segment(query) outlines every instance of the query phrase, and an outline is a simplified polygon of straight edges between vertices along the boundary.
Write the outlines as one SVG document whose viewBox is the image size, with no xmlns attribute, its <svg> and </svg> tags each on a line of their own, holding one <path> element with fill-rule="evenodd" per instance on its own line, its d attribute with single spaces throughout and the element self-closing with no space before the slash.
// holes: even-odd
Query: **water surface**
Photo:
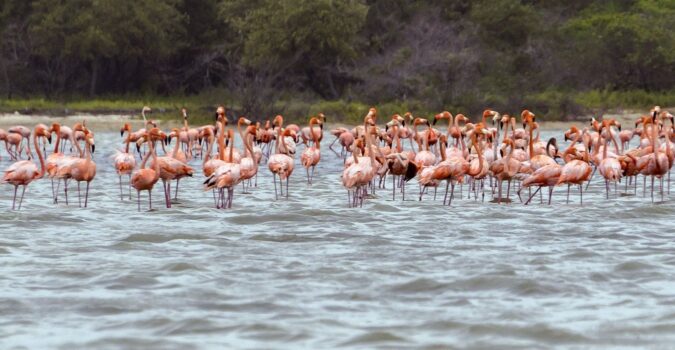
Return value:
<svg viewBox="0 0 675 350">
<path fill-rule="evenodd" d="M 202 192 L 201 164 L 195 160 L 196 177 L 181 181 L 179 200 L 172 209 L 162 208 L 160 188 L 154 192 L 155 211 L 147 212 L 147 196 L 143 194 L 143 212 L 137 212 L 135 199 L 120 201 L 116 176 L 109 158 L 114 147 L 119 147 L 119 134 L 97 133 L 98 174 L 92 185 L 89 209 L 78 209 L 73 195 L 70 206 L 52 204 L 49 180 L 41 180 L 30 185 L 21 211 L 3 210 L 0 214 L 0 348 L 98 349 L 115 348 L 169 349 L 238 348 L 627 348 L 644 347 L 667 348 L 675 344 L 675 193 L 653 203 L 641 194 L 604 200 L 604 184 L 596 180 L 584 195 L 584 206 L 579 206 L 577 192 L 572 190 L 572 204 L 564 205 L 564 188 L 557 189 L 552 206 L 540 205 L 537 199 L 528 207 L 519 204 L 499 205 L 466 199 L 466 192 L 448 208 L 428 196 L 421 203 L 411 194 L 405 202 L 391 200 L 390 181 L 359 209 L 347 209 L 347 196 L 339 181 L 340 160 L 325 147 L 313 187 L 304 183 L 304 169 L 298 166 L 292 178 L 290 199 L 275 201 L 271 177 L 266 167 L 261 168 L 258 186 L 245 195 L 237 188 L 232 210 L 215 210 L 210 192 Z M 1 187 L 0 206 L 11 207 L 12 186 Z M 408 187 L 411 193 L 418 187 L 413 180 Z M 3 155 L 3 169 L 10 163 Z"/>
</svg>

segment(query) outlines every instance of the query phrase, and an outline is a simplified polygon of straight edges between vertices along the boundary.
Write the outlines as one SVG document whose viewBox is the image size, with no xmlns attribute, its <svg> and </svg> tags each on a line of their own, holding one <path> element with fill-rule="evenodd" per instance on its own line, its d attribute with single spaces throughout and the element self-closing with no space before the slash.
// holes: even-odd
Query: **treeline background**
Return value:
<svg viewBox="0 0 675 350">
<path fill-rule="evenodd" d="M 487 107 L 511 112 L 526 106 L 552 118 L 568 118 L 590 111 L 618 108 L 649 108 L 652 104 L 675 105 L 675 0 L 181 0 L 0 0 L 0 108 L 47 109 L 78 101 L 83 109 L 121 109 L 152 100 L 171 109 L 185 103 L 205 111 L 222 102 L 231 109 L 260 119 L 278 112 L 300 117 L 321 110 L 345 121 L 360 114 L 370 105 L 382 106 L 385 111 L 428 113 L 445 109 L 473 114 Z"/>
</svg>

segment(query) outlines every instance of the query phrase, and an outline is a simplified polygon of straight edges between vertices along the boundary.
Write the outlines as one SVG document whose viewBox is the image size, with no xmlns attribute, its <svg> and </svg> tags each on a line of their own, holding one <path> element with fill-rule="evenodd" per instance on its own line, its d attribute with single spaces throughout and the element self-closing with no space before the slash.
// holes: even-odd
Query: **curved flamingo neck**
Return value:
<svg viewBox="0 0 675 350">
<path fill-rule="evenodd" d="M 236 134 L 232 133 L 230 142 L 229 157 L 229 162 L 234 164 L 233 153 L 235 145 L 235 135 Z"/>
<path fill-rule="evenodd" d="M 508 131 L 510 124 L 510 118 L 506 123 L 505 121 L 503 140 L 501 141 L 505 141 L 508 137 Z"/>
<path fill-rule="evenodd" d="M 529 135 L 528 146 L 529 156 L 530 160 L 534 155 L 533 138 L 533 126 L 532 122 L 530 122 L 528 123 L 529 129 Z"/>
<path fill-rule="evenodd" d="M 155 146 L 154 141 L 152 141 L 150 147 L 151 147 L 151 151 L 150 152 L 153 158 L 153 167 L 154 173 L 153 180 L 156 181 L 159 179 L 160 175 L 160 166 L 157 155 Z"/>
<path fill-rule="evenodd" d="M 446 144 L 441 144 L 439 148 L 440 153 L 441 157 L 441 161 L 445 161 L 447 159 L 446 152 Z"/>
<path fill-rule="evenodd" d="M 127 131 L 127 136 L 125 142 L 125 152 L 128 153 L 129 153 L 129 148 L 131 140 L 131 135 L 130 131 Z"/>
<path fill-rule="evenodd" d="M 223 123 L 219 121 L 218 126 L 219 133 L 218 136 L 219 156 L 219 159 L 224 161 L 224 149 L 225 145 L 224 140 L 225 136 L 224 135 L 225 132 Z"/>
<path fill-rule="evenodd" d="M 475 135 L 473 135 L 472 138 L 472 145 L 476 150 L 478 158 L 479 164 L 479 165 L 478 169 L 474 172 L 471 171 L 471 168 L 469 168 L 468 175 L 472 177 L 477 176 L 482 170 L 484 165 L 483 162 L 483 158 L 482 151 L 480 147 L 480 143 L 477 140 Z"/>
<path fill-rule="evenodd" d="M 209 136 L 207 140 L 207 142 L 208 142 L 206 155 L 204 157 L 203 161 L 203 165 L 207 165 L 205 164 L 209 161 L 210 157 L 211 159 L 213 146 L 215 139 L 212 137 L 214 136 Z"/>
<path fill-rule="evenodd" d="M 79 143 L 75 138 L 75 136 L 73 136 L 72 139 L 75 142 L 72 142 L 75 146 L 78 152 L 79 157 L 82 158 L 85 156 L 85 155 L 82 149 L 79 144 Z M 76 131 L 73 131 L 73 135 L 75 132 Z"/>
<path fill-rule="evenodd" d="M 61 137 L 60 129 L 58 133 L 57 131 L 57 138 L 54 149 L 53 154 L 59 153 L 59 152 L 60 145 Z M 128 148 L 127 151 L 128 153 Z"/>
<path fill-rule="evenodd" d="M 365 129 L 366 149 L 368 150 L 369 156 L 371 160 L 371 166 L 375 166 L 375 158 L 374 153 L 372 147 L 372 141 L 370 136 L 370 132 L 368 130 L 368 124 L 364 122 Z"/>
<path fill-rule="evenodd" d="M 450 131 L 453 124 L 453 118 L 452 114 L 449 114 L 448 121 L 447 133 L 446 133 L 449 138 L 450 136 Z"/>
<path fill-rule="evenodd" d="M 394 131 L 394 136 L 393 143 L 395 146 L 398 153 L 402 152 L 402 146 L 399 135 L 399 129 L 398 125 L 394 125 L 393 129 Z"/>
<path fill-rule="evenodd" d="M 313 139 L 315 148 L 318 149 L 320 149 L 320 142 L 319 138 L 314 131 L 314 126 L 312 125 L 310 125 L 310 131 L 312 134 Z M 319 132 L 323 132 L 322 131 L 321 127 Z"/>
<path fill-rule="evenodd" d="M 44 159 L 37 142 L 37 135 L 34 135 L 34 136 L 33 140 L 35 149 L 39 159 L 40 165 L 40 171 L 38 177 L 38 178 L 42 178 L 43 177 L 45 172 L 45 168 Z"/>
<path fill-rule="evenodd" d="M 241 122 L 240 120 L 237 124 L 237 129 L 239 134 L 242 139 L 242 144 L 243 142 L 242 148 L 243 146 L 243 151 L 244 155 L 245 155 L 248 149 L 248 145 L 245 138 L 243 133 L 241 129 Z M 252 151 L 251 153 L 251 158 L 252 156 Z M 234 146 L 234 144 L 231 145 Z"/>
</svg>

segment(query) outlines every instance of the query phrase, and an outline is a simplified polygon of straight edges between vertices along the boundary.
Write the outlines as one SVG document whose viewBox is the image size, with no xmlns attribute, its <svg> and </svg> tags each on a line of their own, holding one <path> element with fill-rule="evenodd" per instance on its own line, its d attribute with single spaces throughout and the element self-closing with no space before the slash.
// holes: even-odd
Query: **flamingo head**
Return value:
<svg viewBox="0 0 675 350">
<path fill-rule="evenodd" d="M 275 117 L 273 121 L 273 125 L 276 126 L 281 127 L 283 124 L 283 117 L 284 116 L 280 115 L 275 116 Z"/>
<path fill-rule="evenodd" d="M 238 119 L 238 126 L 244 125 L 251 125 L 252 122 L 248 119 L 242 116 Z"/>
<path fill-rule="evenodd" d="M 50 133 L 60 133 L 60 124 L 58 123 L 53 123 L 50 129 Z"/>
<path fill-rule="evenodd" d="M 46 127 L 42 125 L 37 125 L 39 126 L 36 126 L 34 131 L 35 137 L 42 137 L 47 139 L 50 144 L 51 144 L 51 136 L 52 134 L 51 129 L 47 129 Z"/>
</svg>

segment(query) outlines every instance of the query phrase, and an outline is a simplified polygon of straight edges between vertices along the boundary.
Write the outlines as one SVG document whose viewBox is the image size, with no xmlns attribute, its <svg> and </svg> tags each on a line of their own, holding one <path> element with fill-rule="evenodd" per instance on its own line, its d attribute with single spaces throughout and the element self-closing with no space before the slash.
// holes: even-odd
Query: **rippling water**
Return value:
<svg viewBox="0 0 675 350">
<path fill-rule="evenodd" d="M 675 344 L 675 191 L 656 204 L 641 194 L 604 200 L 604 184 L 596 180 L 584 195 L 584 207 L 579 206 L 576 191 L 572 191 L 573 204 L 564 205 L 564 188 L 558 189 L 552 206 L 518 204 L 500 205 L 466 200 L 466 193 L 449 208 L 429 197 L 420 203 L 412 194 L 405 202 L 391 200 L 390 189 L 380 190 L 359 209 L 347 209 L 347 196 L 339 182 L 340 161 L 325 147 L 311 188 L 304 183 L 304 169 L 298 166 L 291 180 L 291 199 L 275 201 L 271 177 L 266 167 L 261 168 L 258 187 L 244 195 L 237 189 L 232 210 L 214 210 L 211 192 L 203 192 L 200 161 L 193 163 L 199 174 L 182 182 L 178 201 L 171 210 L 161 206 L 161 189 L 155 191 L 156 210 L 137 212 L 135 199 L 120 202 L 116 177 L 109 158 L 120 139 L 118 135 L 98 133 L 95 158 L 98 168 L 87 210 L 65 205 L 52 206 L 48 179 L 30 184 L 21 212 L 2 210 L 0 244 L 0 348 L 97 348 L 189 349 L 194 348 L 510 348 L 587 347 L 630 348 L 647 346 L 668 348 Z M 0 199 L 3 207 L 11 207 L 12 185 L 3 185 Z M 407 189 L 417 190 L 413 180 Z M 3 155 L 3 168 L 10 164 Z"/>
</svg>

